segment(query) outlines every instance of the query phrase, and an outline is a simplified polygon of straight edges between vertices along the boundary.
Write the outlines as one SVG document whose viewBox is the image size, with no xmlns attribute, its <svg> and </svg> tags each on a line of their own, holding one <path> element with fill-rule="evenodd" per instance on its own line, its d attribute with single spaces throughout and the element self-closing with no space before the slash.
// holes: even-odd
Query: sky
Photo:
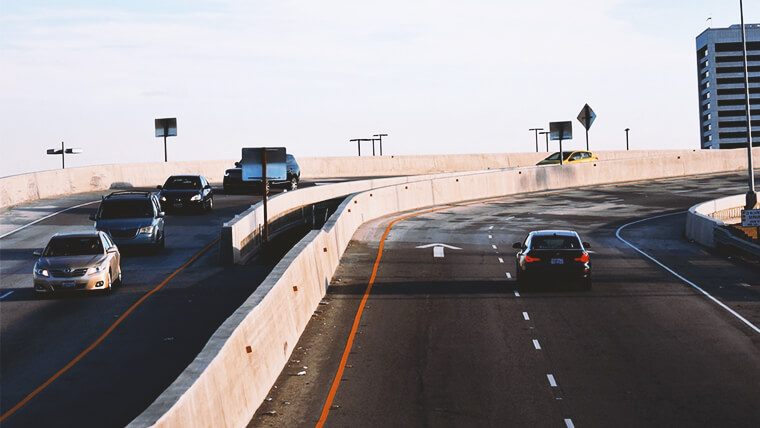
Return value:
<svg viewBox="0 0 760 428">
<path fill-rule="evenodd" d="M 45 154 L 49 148 L 82 148 L 82 154 L 66 156 L 66 167 L 164 161 L 163 139 L 155 137 L 154 118 L 177 117 L 178 135 L 167 140 L 169 161 L 239 159 L 242 147 L 283 147 L 297 157 L 356 156 L 357 145 L 348 141 L 384 132 L 383 155 L 535 152 L 535 135 L 529 128 L 548 128 L 551 121 L 573 121 L 574 138 L 562 148 L 585 149 L 584 128 L 575 118 L 587 102 L 598 116 L 589 132 L 590 150 L 625 150 L 625 128 L 630 128 L 630 149 L 700 149 L 699 134 L 695 37 L 710 26 L 720 28 L 739 23 L 739 1 L 707 0 L 535 0 L 520 3 L 509 0 L 432 1 L 186 0 L 123 1 L 87 0 L 2 0 L 0 10 L 0 177 L 62 167 L 60 157 Z M 744 23 L 760 23 L 760 1 L 744 1 Z M 371 143 L 363 143 L 362 155 L 371 154 Z"/>
</svg>

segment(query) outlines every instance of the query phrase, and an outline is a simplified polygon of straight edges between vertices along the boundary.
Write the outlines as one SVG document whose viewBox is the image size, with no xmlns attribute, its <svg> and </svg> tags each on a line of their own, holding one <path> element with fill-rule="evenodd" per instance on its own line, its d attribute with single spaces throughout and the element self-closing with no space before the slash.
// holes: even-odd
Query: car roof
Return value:
<svg viewBox="0 0 760 428">
<path fill-rule="evenodd" d="M 168 179 L 175 178 L 199 178 L 202 176 L 199 174 L 180 174 L 176 175 L 172 175 L 168 177 Z"/>
<path fill-rule="evenodd" d="M 100 232 L 96 230 L 84 230 L 82 231 L 60 232 L 53 235 L 51 238 L 76 238 L 95 237 L 99 236 Z"/>
<path fill-rule="evenodd" d="M 536 231 L 531 231 L 529 236 L 578 236 L 577 232 L 570 230 L 540 230 Z"/>
<path fill-rule="evenodd" d="M 118 192 L 113 192 L 104 197 L 104 200 L 115 198 L 122 199 L 143 199 L 152 197 L 154 195 L 152 192 L 142 191 L 120 191 Z"/>
</svg>

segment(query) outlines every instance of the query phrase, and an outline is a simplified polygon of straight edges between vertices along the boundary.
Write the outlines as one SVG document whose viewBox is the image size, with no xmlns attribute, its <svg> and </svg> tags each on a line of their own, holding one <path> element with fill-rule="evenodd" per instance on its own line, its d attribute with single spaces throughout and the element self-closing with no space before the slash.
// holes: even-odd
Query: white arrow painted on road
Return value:
<svg viewBox="0 0 760 428">
<path fill-rule="evenodd" d="M 444 257 L 444 248 L 448 248 L 454 250 L 461 250 L 461 248 L 453 246 L 446 244 L 436 243 L 414 247 L 422 249 L 433 247 L 433 258 L 440 258 Z"/>
</svg>

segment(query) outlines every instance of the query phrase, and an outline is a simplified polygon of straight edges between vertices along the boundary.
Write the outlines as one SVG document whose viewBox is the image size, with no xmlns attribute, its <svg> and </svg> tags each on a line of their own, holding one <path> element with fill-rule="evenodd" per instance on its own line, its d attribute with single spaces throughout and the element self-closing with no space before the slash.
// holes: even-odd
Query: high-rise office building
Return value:
<svg viewBox="0 0 760 428">
<path fill-rule="evenodd" d="M 728 28 L 711 28 L 704 31 L 696 38 L 701 148 L 706 149 L 747 148 L 747 131 L 746 106 L 741 29 L 741 25 L 733 25 Z M 760 146 L 760 24 L 746 24 L 745 29 L 747 44 L 749 88 L 753 146 Z"/>
</svg>

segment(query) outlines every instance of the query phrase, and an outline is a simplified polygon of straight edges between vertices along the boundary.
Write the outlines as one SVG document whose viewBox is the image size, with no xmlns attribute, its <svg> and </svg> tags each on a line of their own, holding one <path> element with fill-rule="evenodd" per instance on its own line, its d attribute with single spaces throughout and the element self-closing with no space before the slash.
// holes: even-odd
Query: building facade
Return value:
<svg viewBox="0 0 760 428">
<path fill-rule="evenodd" d="M 699 118 L 701 142 L 701 149 L 747 148 L 747 131 L 746 106 L 741 29 L 741 25 L 733 25 L 728 28 L 713 28 L 705 30 L 696 38 L 699 104 Z M 760 24 L 746 24 L 745 29 L 747 44 L 747 54 L 753 146 L 760 146 Z"/>
</svg>

